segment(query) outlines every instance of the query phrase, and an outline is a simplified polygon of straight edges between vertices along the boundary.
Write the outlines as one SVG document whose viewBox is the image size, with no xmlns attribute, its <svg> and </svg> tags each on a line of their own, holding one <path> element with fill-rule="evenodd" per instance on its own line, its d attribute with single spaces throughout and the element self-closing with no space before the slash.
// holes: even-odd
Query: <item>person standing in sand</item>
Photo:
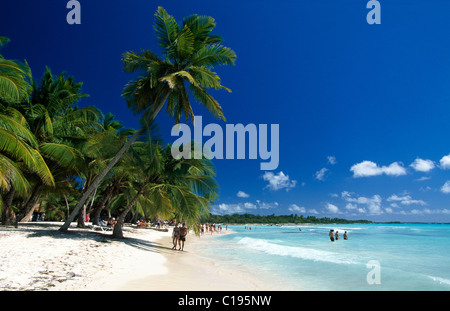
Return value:
<svg viewBox="0 0 450 311">
<path fill-rule="evenodd" d="M 184 222 L 181 228 L 180 227 L 179 236 L 179 250 L 183 251 L 184 249 L 184 244 L 186 240 L 186 236 L 188 232 L 187 228 L 185 223 Z"/>
<path fill-rule="evenodd" d="M 173 242 L 173 248 L 171 249 L 176 249 L 177 244 L 179 241 L 179 235 L 180 237 L 179 233 L 180 229 L 176 223 L 175 224 L 173 230 L 173 236 L 172 234 Z"/>
</svg>

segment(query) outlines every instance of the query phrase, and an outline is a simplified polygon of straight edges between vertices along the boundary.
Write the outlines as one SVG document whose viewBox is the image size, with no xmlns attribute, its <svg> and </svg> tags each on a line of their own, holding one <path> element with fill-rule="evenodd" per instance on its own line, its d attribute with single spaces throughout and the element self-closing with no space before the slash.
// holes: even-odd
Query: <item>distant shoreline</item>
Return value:
<svg viewBox="0 0 450 311">
<path fill-rule="evenodd" d="M 293 214 L 289 215 L 265 215 L 243 214 L 234 214 L 232 215 L 211 215 L 202 219 L 201 223 L 219 223 L 233 225 L 243 225 L 247 224 L 262 225 L 309 225 L 332 224 L 450 224 L 450 223 L 430 222 L 412 222 L 390 221 L 384 222 L 365 220 L 362 219 L 358 220 L 351 220 L 339 218 L 331 218 L 327 217 L 317 218 L 314 216 L 306 216 Z"/>
</svg>

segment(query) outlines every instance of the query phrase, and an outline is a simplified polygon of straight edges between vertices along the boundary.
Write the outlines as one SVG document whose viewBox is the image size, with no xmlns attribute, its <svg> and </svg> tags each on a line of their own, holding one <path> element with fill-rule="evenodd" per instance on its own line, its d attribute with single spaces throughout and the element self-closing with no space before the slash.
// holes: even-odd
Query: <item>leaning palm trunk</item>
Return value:
<svg viewBox="0 0 450 311">
<path fill-rule="evenodd" d="M 86 213 L 86 204 L 84 204 L 83 207 L 78 215 L 77 224 L 77 228 L 84 228 L 86 227 L 85 223 Z"/>
<path fill-rule="evenodd" d="M 87 204 L 84 204 L 83 208 L 79 214 L 77 227 L 80 228 L 85 228 L 86 226 L 85 222 L 87 214 L 92 210 L 92 206 L 94 202 L 96 194 L 98 188 L 96 188 L 92 197 L 92 200 L 88 211 L 87 208 Z"/>
<path fill-rule="evenodd" d="M 17 220 L 21 222 L 28 222 L 30 219 L 41 196 L 41 192 L 40 191 L 43 185 L 43 183 L 42 182 L 38 182 L 34 188 L 32 193 L 30 197 L 26 203 L 23 209 L 23 211 L 20 215 Z"/>
<path fill-rule="evenodd" d="M 16 220 L 16 216 L 15 213 L 12 208 L 12 202 L 16 191 L 13 187 L 7 195 L 6 198 L 5 202 L 2 207 L 2 225 L 11 225 L 15 224 Z"/>
<path fill-rule="evenodd" d="M 93 225 L 99 225 L 100 216 L 107 203 L 112 196 L 114 192 L 114 188 L 112 187 L 110 187 L 107 191 L 105 198 L 101 201 L 100 205 L 93 210 L 91 220 Z"/>
<path fill-rule="evenodd" d="M 115 224 L 112 236 L 115 238 L 122 239 L 124 238 L 122 229 L 125 219 L 125 218 L 132 208 L 136 203 L 139 198 L 143 193 L 143 190 L 145 186 L 142 186 L 140 190 L 129 204 L 125 210 L 121 213 L 116 224 Z"/>
<path fill-rule="evenodd" d="M 112 169 L 122 156 L 137 139 L 146 131 L 149 126 L 150 122 L 149 122 L 141 128 L 133 137 L 128 140 L 126 144 L 122 147 L 116 155 L 88 188 L 83 195 L 73 211 L 69 216 L 65 223 L 61 227 L 58 231 L 66 232 L 70 226 L 71 223 L 84 205 L 86 201 L 92 193 L 98 186 L 103 179 L 108 173 Z M 170 93 L 171 92 L 167 92 L 167 93 L 161 102 L 158 107 L 153 113 L 150 119 L 153 121 L 159 112 L 162 108 Z"/>
<path fill-rule="evenodd" d="M 31 221 L 32 216 L 34 212 L 39 206 L 39 201 L 41 197 L 41 195 L 39 194 L 30 210 L 25 215 L 21 220 L 20 222 L 27 222 Z"/>
</svg>

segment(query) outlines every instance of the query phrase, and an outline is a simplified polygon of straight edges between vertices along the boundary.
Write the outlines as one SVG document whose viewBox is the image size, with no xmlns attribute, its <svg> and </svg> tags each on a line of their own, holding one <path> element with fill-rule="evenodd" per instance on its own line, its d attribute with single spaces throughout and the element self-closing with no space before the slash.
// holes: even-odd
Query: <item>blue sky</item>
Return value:
<svg viewBox="0 0 450 311">
<path fill-rule="evenodd" d="M 137 127 L 137 117 L 128 111 L 120 95 L 123 87 L 132 76 L 123 72 L 120 59 L 123 52 L 145 48 L 159 52 L 152 27 L 154 13 L 160 4 L 179 21 L 185 16 L 194 13 L 215 17 L 217 24 L 215 32 L 223 36 L 225 45 L 235 50 L 238 56 L 236 66 L 216 68 L 224 85 L 232 89 L 233 93 L 213 92 L 223 108 L 228 124 L 279 124 L 280 162 L 276 171 L 260 171 L 260 160 L 214 160 L 221 189 L 221 198 L 211 210 L 216 213 L 248 212 L 255 214 L 296 214 L 382 221 L 427 221 L 450 222 L 450 156 L 449 134 L 450 129 L 450 36 L 449 1 L 431 0 L 425 1 L 381 0 L 381 25 L 368 25 L 366 1 L 301 1 L 295 0 L 263 1 L 137 1 L 81 0 L 82 25 L 67 25 L 66 20 L 66 1 L 38 1 L 24 0 L 2 3 L 0 14 L 0 35 L 9 37 L 12 41 L 2 52 L 5 57 L 28 61 L 35 77 L 40 78 L 47 64 L 55 74 L 66 71 L 84 84 L 83 91 L 91 95 L 79 105 L 95 105 L 105 112 L 112 112 L 129 127 Z M 157 120 L 167 143 L 177 138 L 169 136 L 173 121 L 161 113 Z M 214 119 L 200 105 L 194 105 L 195 115 L 203 117 L 203 124 L 216 123 L 225 128 L 225 122 Z"/>
</svg>

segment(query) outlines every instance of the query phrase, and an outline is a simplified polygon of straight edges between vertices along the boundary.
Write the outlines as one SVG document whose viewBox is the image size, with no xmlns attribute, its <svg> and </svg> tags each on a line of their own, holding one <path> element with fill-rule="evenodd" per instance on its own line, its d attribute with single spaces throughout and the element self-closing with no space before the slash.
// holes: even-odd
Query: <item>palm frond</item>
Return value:
<svg viewBox="0 0 450 311">
<path fill-rule="evenodd" d="M 192 56 L 190 60 L 190 64 L 196 66 L 204 66 L 208 68 L 219 65 L 235 65 L 236 53 L 231 49 L 227 47 L 223 46 L 219 44 L 210 44 L 212 45 L 207 45 L 198 50 L 196 54 Z"/>
<path fill-rule="evenodd" d="M 146 49 L 142 49 L 139 53 L 131 52 L 126 52 L 122 55 L 122 59 L 123 67 L 125 72 L 146 71 L 148 67 L 155 62 L 161 62 L 158 56 L 150 50 Z"/>
<path fill-rule="evenodd" d="M 0 99 L 9 102 L 19 102 L 24 100 L 28 100 L 28 97 L 32 89 L 29 81 L 31 78 L 31 71 L 27 63 L 22 63 L 17 61 L 9 60 L 0 57 Z"/>
<path fill-rule="evenodd" d="M 188 70 L 192 76 L 198 83 L 201 87 L 206 89 L 208 88 L 219 89 L 223 89 L 231 93 L 230 89 L 221 85 L 221 80 L 217 73 L 211 71 L 205 67 L 193 66 L 189 66 Z"/>
<path fill-rule="evenodd" d="M 37 147 L 37 142 L 34 135 L 19 121 L 18 122 L 16 118 L 9 117 L 5 115 L 1 114 L 0 115 L 0 128 L 7 130 L 24 139 L 33 147 Z M 17 117 L 19 116 L 18 114 Z"/>
<path fill-rule="evenodd" d="M 226 120 L 221 107 L 219 103 L 208 93 L 207 94 L 206 90 L 201 87 L 196 86 L 191 84 L 189 87 L 190 92 L 196 100 L 207 108 L 214 116 L 219 118 L 225 121 Z"/>
<path fill-rule="evenodd" d="M 171 46 L 175 41 L 178 35 L 179 29 L 178 25 L 175 19 L 170 15 L 167 12 L 164 8 L 158 7 L 156 14 L 155 12 L 154 26 L 154 30 L 155 30 L 158 43 L 163 51 L 164 54 L 167 54 Z"/>
<path fill-rule="evenodd" d="M 23 195 L 27 194 L 30 188 L 30 184 L 29 183 L 15 163 L 6 157 L 0 154 L 0 189 L 6 191 L 13 187 L 19 194 Z"/>
<path fill-rule="evenodd" d="M 40 146 L 40 150 L 43 155 L 47 157 L 64 167 L 68 167 L 72 168 L 76 166 L 78 162 L 82 160 L 83 156 L 81 152 L 77 149 L 64 144 L 52 143 L 42 143 Z"/>
</svg>

